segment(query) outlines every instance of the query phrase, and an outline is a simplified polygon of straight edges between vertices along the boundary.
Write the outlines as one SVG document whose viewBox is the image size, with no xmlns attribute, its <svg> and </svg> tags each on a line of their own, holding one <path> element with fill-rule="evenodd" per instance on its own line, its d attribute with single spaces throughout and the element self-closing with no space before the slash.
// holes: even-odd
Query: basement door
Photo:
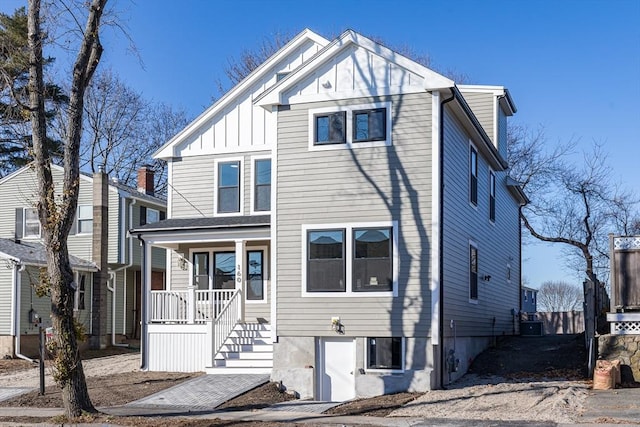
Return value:
<svg viewBox="0 0 640 427">
<path fill-rule="evenodd" d="M 318 392 L 319 400 L 326 401 L 343 401 L 351 399 L 355 397 L 355 378 L 354 374 L 355 364 L 355 340 L 347 338 L 322 338 L 319 340 L 318 387 Z"/>
</svg>

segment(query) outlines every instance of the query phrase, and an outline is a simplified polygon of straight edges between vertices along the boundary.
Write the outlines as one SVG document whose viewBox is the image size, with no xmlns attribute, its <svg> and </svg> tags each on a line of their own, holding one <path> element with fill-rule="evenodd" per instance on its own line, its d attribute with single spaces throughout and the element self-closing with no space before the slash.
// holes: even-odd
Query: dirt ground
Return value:
<svg viewBox="0 0 640 427">
<path fill-rule="evenodd" d="M 584 378 L 586 356 L 581 336 L 549 336 L 545 337 L 506 337 L 476 358 L 468 374 L 444 390 L 437 390 L 424 393 L 404 393 L 350 401 L 329 410 L 327 414 L 377 416 L 410 416 L 440 418 L 449 420 L 462 419 L 517 421 L 536 421 L 573 422 L 579 416 L 591 383 Z M 192 374 L 139 372 L 139 355 L 120 348 L 111 351 L 126 354 L 116 357 L 91 358 L 83 362 L 91 398 L 96 406 L 115 406 L 139 399 L 193 377 Z M 253 410 L 291 399 L 290 395 L 280 392 L 274 384 L 268 383 L 222 405 L 218 409 L 235 410 Z M 199 426 L 229 425 L 229 421 L 215 420 L 188 420 L 176 418 L 154 418 L 93 416 L 77 421 L 147 426 Z M 37 386 L 38 370 L 27 362 L 16 360 L 1 360 L 0 365 L 0 386 Z M 50 383 L 43 397 L 33 392 L 0 403 L 1 406 L 42 407 L 62 407 L 59 389 Z M 0 422 L 42 422 L 47 420 L 21 417 L 12 419 L 0 417 Z M 263 426 L 277 426 L 279 423 L 254 423 Z"/>
</svg>

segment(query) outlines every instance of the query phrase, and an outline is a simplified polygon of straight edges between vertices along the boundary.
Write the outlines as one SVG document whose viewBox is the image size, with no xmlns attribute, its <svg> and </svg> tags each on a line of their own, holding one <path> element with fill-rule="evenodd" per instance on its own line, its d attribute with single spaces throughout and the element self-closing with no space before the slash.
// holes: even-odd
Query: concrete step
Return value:
<svg viewBox="0 0 640 427">
<path fill-rule="evenodd" d="M 216 366 L 221 366 L 237 368 L 272 368 L 273 364 L 273 360 L 271 359 L 259 360 L 261 359 L 226 359 L 224 360 L 216 361 Z M 220 365 L 217 363 L 220 362 Z"/>
<path fill-rule="evenodd" d="M 228 342 L 221 347 L 220 352 L 273 352 L 273 345 L 269 343 L 270 344 L 236 344 Z"/>
</svg>

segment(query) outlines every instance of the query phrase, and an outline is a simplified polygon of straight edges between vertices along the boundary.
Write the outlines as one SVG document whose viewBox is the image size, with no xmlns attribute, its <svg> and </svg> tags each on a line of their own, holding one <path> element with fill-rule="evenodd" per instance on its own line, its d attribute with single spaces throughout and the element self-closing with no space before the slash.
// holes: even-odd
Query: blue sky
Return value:
<svg viewBox="0 0 640 427">
<path fill-rule="evenodd" d="M 215 83 L 228 59 L 257 46 L 265 36 L 278 32 L 296 33 L 306 27 L 327 37 L 335 36 L 348 28 L 386 40 L 391 45 L 408 45 L 418 52 L 428 54 L 440 69 L 452 69 L 469 77 L 468 83 L 507 86 L 519 110 L 512 122 L 532 127 L 545 126 L 549 145 L 574 138 L 587 149 L 594 140 L 603 143 L 615 168 L 614 176 L 630 189 L 637 189 L 636 172 L 640 155 L 640 0 L 552 0 L 542 1 L 484 0 L 374 1 L 324 0 L 320 2 L 292 1 L 206 0 L 110 0 L 110 5 L 118 11 L 144 65 L 131 52 L 126 37 L 111 30 L 104 38 L 105 52 L 103 66 L 109 66 L 127 83 L 150 99 L 182 108 L 193 118 L 209 105 L 216 92 Z M 523 275 L 534 288 L 547 280 L 564 280 L 579 284 L 580 278 L 562 269 L 559 246 L 527 244 L 523 251 Z M 9 13 L 27 1 L 1 0 L 0 11 Z"/>
</svg>

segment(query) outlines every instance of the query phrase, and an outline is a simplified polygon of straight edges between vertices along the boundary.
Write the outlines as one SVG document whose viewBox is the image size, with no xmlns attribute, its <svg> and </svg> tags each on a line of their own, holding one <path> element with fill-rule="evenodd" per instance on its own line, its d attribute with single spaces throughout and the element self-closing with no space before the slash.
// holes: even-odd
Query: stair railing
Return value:
<svg viewBox="0 0 640 427">
<path fill-rule="evenodd" d="M 213 366 L 214 360 L 224 343 L 241 319 L 242 301 L 242 294 L 240 289 L 236 289 L 229 300 L 225 302 L 223 306 L 213 321 L 207 322 L 208 334 L 211 338 L 212 349 L 211 358 L 211 366 Z"/>
</svg>

